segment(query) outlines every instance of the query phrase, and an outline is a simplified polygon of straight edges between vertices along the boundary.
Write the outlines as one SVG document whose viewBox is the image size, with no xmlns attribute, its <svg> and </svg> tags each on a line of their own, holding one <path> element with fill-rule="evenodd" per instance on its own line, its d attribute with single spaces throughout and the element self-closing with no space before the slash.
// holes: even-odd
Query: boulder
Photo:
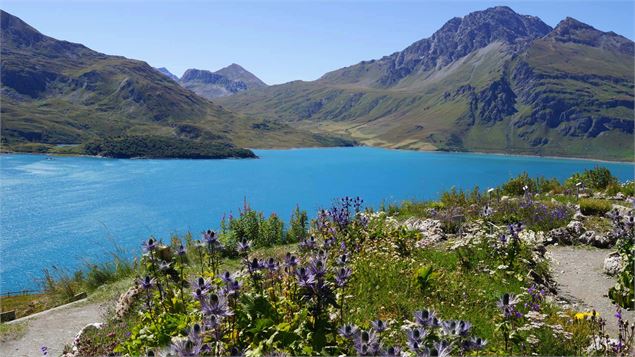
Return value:
<svg viewBox="0 0 635 357">
<path fill-rule="evenodd" d="M 596 233 L 595 231 L 587 231 L 579 236 L 578 239 L 579 243 L 591 245 L 600 248 L 607 248 L 611 246 L 615 243 L 615 238 L 613 235 L 609 234 L 604 235 Z"/>
<path fill-rule="evenodd" d="M 432 245 L 442 241 L 446 239 L 446 236 L 443 230 L 441 221 L 434 219 L 418 219 L 412 218 L 405 221 L 402 225 L 409 229 L 418 231 L 422 234 L 422 238 L 417 244 L 418 247 L 423 247 Z"/>
<path fill-rule="evenodd" d="M 576 220 L 572 220 L 567 226 L 566 228 L 573 234 L 579 235 L 585 232 L 585 230 L 584 226 L 580 221 Z"/>
<path fill-rule="evenodd" d="M 586 216 L 584 216 L 578 209 L 573 216 L 572 219 L 576 221 L 581 221 L 585 220 Z"/>
<path fill-rule="evenodd" d="M 617 252 L 612 252 L 605 258 L 603 268 L 605 274 L 612 276 L 618 274 L 622 269 L 623 264 L 622 260 L 622 256 Z"/>
<path fill-rule="evenodd" d="M 618 192 L 615 196 L 612 197 L 613 200 L 625 200 L 626 198 L 626 197 L 622 192 Z"/>
<path fill-rule="evenodd" d="M 550 243 L 557 243 L 562 244 L 569 245 L 573 244 L 576 238 L 568 229 L 564 227 L 559 227 L 561 228 L 556 228 L 546 233 L 546 241 Z"/>
</svg>

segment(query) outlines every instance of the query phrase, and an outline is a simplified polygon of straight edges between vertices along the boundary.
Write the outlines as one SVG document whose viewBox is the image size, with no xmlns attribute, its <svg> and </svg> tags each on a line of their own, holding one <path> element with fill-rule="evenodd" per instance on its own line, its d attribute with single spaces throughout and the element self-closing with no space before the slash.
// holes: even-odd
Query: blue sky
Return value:
<svg viewBox="0 0 635 357">
<path fill-rule="evenodd" d="M 635 38 L 634 1 L 501 1 L 497 2 L 483 1 L 287 1 L 281 2 L 259 1 L 123 1 L 70 0 L 63 1 L 1 0 L 0 8 L 21 18 L 45 34 L 56 38 L 84 44 L 97 51 L 144 60 L 156 67 L 166 67 L 179 76 L 188 68 L 216 70 L 231 63 L 239 63 L 269 84 L 276 84 L 298 79 L 314 80 L 326 72 L 364 60 L 379 58 L 404 48 L 415 41 L 429 36 L 451 18 L 496 5 L 508 5 L 518 13 L 538 16 L 549 25 L 554 26 L 568 15 L 605 31 L 613 31 L 630 38 Z"/>
</svg>

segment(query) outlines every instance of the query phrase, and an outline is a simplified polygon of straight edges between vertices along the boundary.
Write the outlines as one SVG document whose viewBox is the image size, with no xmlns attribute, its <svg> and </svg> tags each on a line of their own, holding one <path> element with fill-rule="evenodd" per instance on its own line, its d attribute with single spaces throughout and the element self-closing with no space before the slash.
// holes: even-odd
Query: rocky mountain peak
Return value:
<svg viewBox="0 0 635 357">
<path fill-rule="evenodd" d="M 501 42 L 516 50 L 524 47 L 532 40 L 544 36 L 550 32 L 552 28 L 536 17 L 517 14 L 511 8 L 504 6 L 497 6 L 485 10 L 473 12 L 461 18 L 456 17 L 450 20 L 430 37 L 416 42 L 404 50 L 386 58 L 390 63 L 386 72 L 379 80 L 380 85 L 392 85 L 415 71 L 426 71 L 446 65 L 494 42 Z"/>
<path fill-rule="evenodd" d="M 574 43 L 611 50 L 631 55 L 635 55 L 634 45 L 633 41 L 613 32 L 605 32 L 598 30 L 592 26 L 570 17 L 567 17 L 558 24 L 548 36 L 551 39 L 556 41 Z"/>
<path fill-rule="evenodd" d="M 249 89 L 263 87 L 267 86 L 264 82 L 241 66 L 233 62 L 232 64 L 219 70 L 213 73 L 222 75 L 231 80 L 236 81 L 240 81 L 246 84 Z"/>
</svg>

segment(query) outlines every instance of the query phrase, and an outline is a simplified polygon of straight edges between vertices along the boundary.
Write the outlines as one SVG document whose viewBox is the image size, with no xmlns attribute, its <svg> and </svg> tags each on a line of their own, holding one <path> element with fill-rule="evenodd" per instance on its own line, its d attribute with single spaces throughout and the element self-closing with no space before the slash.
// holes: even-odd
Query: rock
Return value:
<svg viewBox="0 0 635 357">
<path fill-rule="evenodd" d="M 621 255 L 617 252 L 612 252 L 605 258 L 603 268 L 605 274 L 612 276 L 618 274 L 622 269 L 622 259 Z"/>
<path fill-rule="evenodd" d="M 510 198 L 509 196 L 505 195 L 506 196 L 502 196 L 500 199 L 501 202 L 504 202 L 509 200 Z"/>
<path fill-rule="evenodd" d="M 578 221 L 582 221 L 586 218 L 579 210 L 573 215 L 572 219 Z"/>
<path fill-rule="evenodd" d="M 614 200 L 625 200 L 626 196 L 621 192 L 619 192 L 613 197 L 611 198 Z"/>
<path fill-rule="evenodd" d="M 131 308 L 137 297 L 142 290 L 136 285 L 131 287 L 124 293 L 119 298 L 115 307 L 115 313 L 118 318 L 123 318 Z"/>
<path fill-rule="evenodd" d="M 440 220 L 432 219 L 418 219 L 413 218 L 406 220 L 402 225 L 411 230 L 415 230 L 421 232 L 423 238 L 418 242 L 416 243 L 417 247 L 426 247 L 437 243 L 442 241 L 446 239 L 446 236 L 442 228 L 442 224 Z"/>
<path fill-rule="evenodd" d="M 582 193 L 577 196 L 580 198 L 588 198 L 591 196 L 587 193 Z"/>
<path fill-rule="evenodd" d="M 579 235 L 585 232 L 585 230 L 584 226 L 581 222 L 576 220 L 572 220 L 567 226 L 567 230 L 568 230 L 572 233 Z"/>
<path fill-rule="evenodd" d="M 600 248 L 607 248 L 611 246 L 615 243 L 615 237 L 609 234 L 605 235 L 598 234 L 594 231 L 587 231 L 579 236 L 578 240 L 580 243 L 587 244 Z"/>
<path fill-rule="evenodd" d="M 66 353 L 61 356 L 64 357 L 74 357 L 79 356 L 79 348 L 80 342 L 82 335 L 88 331 L 101 329 L 104 323 L 92 323 L 87 325 L 78 332 L 75 337 L 71 346 L 71 351 Z"/>
<path fill-rule="evenodd" d="M 608 197 L 602 192 L 596 192 L 594 193 L 593 194 L 593 198 L 600 199 L 605 199 Z"/>
<path fill-rule="evenodd" d="M 564 227 L 559 227 L 561 228 L 556 228 L 546 233 L 546 241 L 550 243 L 558 243 L 568 245 L 573 244 L 575 240 L 575 236 L 571 234 L 568 229 Z"/>
<path fill-rule="evenodd" d="M 524 230 L 519 233 L 519 236 L 520 240 L 530 244 L 531 245 L 541 245 L 545 243 L 545 236 L 544 232 L 540 231 L 539 232 L 535 232 L 531 230 Z"/>
<path fill-rule="evenodd" d="M 614 212 L 618 212 L 621 216 L 626 216 L 633 212 L 633 209 L 631 208 L 616 204 L 614 204 L 612 205 L 612 209 L 607 215 L 610 213 L 610 214 L 614 214 Z"/>
</svg>

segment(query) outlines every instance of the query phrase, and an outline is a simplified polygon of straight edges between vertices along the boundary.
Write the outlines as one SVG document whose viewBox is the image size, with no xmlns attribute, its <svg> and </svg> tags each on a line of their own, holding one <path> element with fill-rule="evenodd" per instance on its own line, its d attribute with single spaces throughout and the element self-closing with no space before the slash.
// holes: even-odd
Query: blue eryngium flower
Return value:
<svg viewBox="0 0 635 357">
<path fill-rule="evenodd" d="M 149 238 L 148 240 L 143 243 L 143 252 L 147 253 L 153 251 L 157 248 L 158 244 L 158 242 L 153 238 Z"/>
<path fill-rule="evenodd" d="M 228 271 L 225 271 L 221 276 L 222 281 L 223 281 L 227 284 L 228 284 L 234 281 L 234 275 Z"/>
<path fill-rule="evenodd" d="M 215 294 L 211 294 L 208 299 L 202 301 L 201 311 L 202 311 L 204 315 L 209 316 L 213 315 L 218 318 L 222 318 L 233 314 L 229 307 L 226 299 L 224 295 Z"/>
<path fill-rule="evenodd" d="M 311 285 L 315 283 L 315 275 L 310 272 L 310 271 L 303 267 L 299 267 L 295 272 L 298 283 L 300 287 L 305 288 L 311 287 Z"/>
<path fill-rule="evenodd" d="M 442 321 L 442 327 L 444 335 L 455 336 L 465 336 L 471 327 L 470 323 L 462 320 L 456 321 L 454 320 Z"/>
<path fill-rule="evenodd" d="M 401 356 L 401 348 L 396 346 L 390 346 L 384 350 L 382 355 L 385 356 L 390 357 L 394 357 Z"/>
<path fill-rule="evenodd" d="M 351 324 L 348 324 L 341 327 L 340 327 L 338 331 L 340 335 L 344 337 L 344 338 L 351 339 L 356 336 L 359 330 L 356 326 Z"/>
<path fill-rule="evenodd" d="M 348 264 L 349 260 L 349 258 L 347 254 L 345 253 L 336 258 L 336 264 L 339 265 L 344 265 Z"/>
<path fill-rule="evenodd" d="M 437 327 L 439 324 L 439 322 L 434 311 L 430 310 L 423 310 L 414 312 L 414 317 L 416 323 L 423 327 Z"/>
<path fill-rule="evenodd" d="M 338 287 L 343 287 L 347 284 L 348 280 L 351 275 L 351 271 L 350 268 L 346 267 L 341 267 L 336 270 L 335 278 L 336 282 L 336 283 Z"/>
<path fill-rule="evenodd" d="M 326 273 L 327 269 L 326 265 L 326 261 L 324 257 L 317 256 L 310 259 L 309 265 L 309 269 L 312 274 L 317 278 L 319 278 L 323 277 Z"/>
<path fill-rule="evenodd" d="M 274 258 L 270 258 L 266 261 L 265 265 L 266 269 L 267 269 L 272 272 L 276 271 L 277 270 L 279 265 L 278 264 L 275 260 Z"/>
<path fill-rule="evenodd" d="M 182 243 L 177 250 L 177 254 L 178 256 L 182 256 L 186 255 L 187 252 L 186 249 Z"/>
<path fill-rule="evenodd" d="M 141 286 L 142 289 L 147 290 L 151 289 L 153 288 L 155 283 L 155 279 L 148 276 L 145 276 L 145 278 L 141 279 L 138 280 L 139 286 Z"/>
<path fill-rule="evenodd" d="M 290 252 L 287 252 L 286 256 L 285 254 L 285 259 L 284 263 L 286 268 L 292 268 L 298 265 L 298 260 L 296 256 L 291 254 Z"/>
<path fill-rule="evenodd" d="M 371 324 L 373 329 L 377 332 L 381 332 L 385 331 L 387 327 L 385 323 L 382 320 L 378 319 L 379 320 L 372 321 Z"/>
<path fill-rule="evenodd" d="M 251 243 L 248 241 L 244 239 L 240 241 L 237 246 L 237 249 L 239 253 L 247 253 L 251 247 Z"/>
<path fill-rule="evenodd" d="M 431 355 L 441 357 L 447 357 L 451 356 L 452 346 L 446 341 L 440 341 L 435 343 L 434 348 L 431 352 Z"/>
<path fill-rule="evenodd" d="M 425 338 L 426 338 L 429 333 L 423 328 L 419 328 L 415 327 L 410 329 L 407 332 L 407 337 L 409 342 L 409 346 L 412 343 L 416 342 L 420 345 Z"/>
<path fill-rule="evenodd" d="M 480 350 L 484 348 L 487 344 L 487 340 L 483 339 L 479 337 L 473 337 L 469 342 L 470 349 L 475 350 Z"/>
<path fill-rule="evenodd" d="M 506 318 L 510 317 L 515 315 L 515 306 L 519 301 L 517 297 L 513 294 L 506 293 L 498 300 L 497 305 L 498 307 Z"/>
<path fill-rule="evenodd" d="M 377 336 L 374 331 L 370 330 L 360 330 L 354 337 L 354 346 L 356 350 L 358 355 L 362 356 L 371 355 L 377 355 L 381 349 L 381 345 Z"/>
</svg>

